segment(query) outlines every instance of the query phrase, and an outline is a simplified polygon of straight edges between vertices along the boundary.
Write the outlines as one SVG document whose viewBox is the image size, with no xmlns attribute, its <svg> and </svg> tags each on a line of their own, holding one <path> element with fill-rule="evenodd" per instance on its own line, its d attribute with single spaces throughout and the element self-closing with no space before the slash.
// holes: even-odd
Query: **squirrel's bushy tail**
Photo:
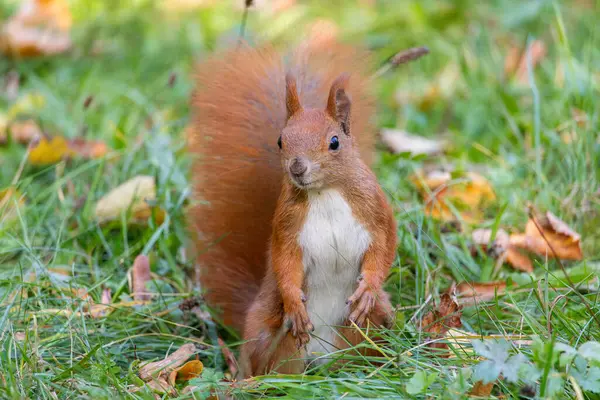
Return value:
<svg viewBox="0 0 600 400">
<path fill-rule="evenodd" d="M 242 332 L 246 312 L 257 292 L 266 268 L 266 259 L 272 219 L 281 185 L 282 173 L 278 152 L 277 140 L 286 122 L 285 89 L 285 73 L 290 72 L 295 76 L 302 106 L 324 108 L 330 87 L 335 78 L 345 72 L 351 73 L 348 91 L 352 99 L 351 127 L 366 162 L 370 163 L 375 136 L 372 120 L 374 103 L 368 87 L 370 67 L 366 53 L 345 45 L 331 43 L 319 45 L 309 42 L 299 47 L 297 51 L 286 59 L 272 48 L 255 49 L 245 46 L 216 55 L 201 63 L 197 71 L 195 92 L 192 102 L 192 124 L 188 136 L 189 149 L 194 159 L 192 174 L 195 204 L 190 213 L 191 232 L 195 240 L 196 274 L 209 305 L 222 312 L 222 322 Z"/>
</svg>

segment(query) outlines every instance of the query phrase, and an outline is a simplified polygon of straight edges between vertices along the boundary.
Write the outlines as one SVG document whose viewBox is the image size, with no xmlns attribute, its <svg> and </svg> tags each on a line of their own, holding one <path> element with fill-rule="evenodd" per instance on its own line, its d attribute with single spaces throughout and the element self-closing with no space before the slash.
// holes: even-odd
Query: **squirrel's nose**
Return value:
<svg viewBox="0 0 600 400">
<path fill-rule="evenodd" d="M 290 165 L 289 169 L 291 173 L 292 174 L 296 176 L 300 176 L 304 174 L 308 169 L 308 161 L 304 159 L 300 158 L 295 158 Z"/>
</svg>

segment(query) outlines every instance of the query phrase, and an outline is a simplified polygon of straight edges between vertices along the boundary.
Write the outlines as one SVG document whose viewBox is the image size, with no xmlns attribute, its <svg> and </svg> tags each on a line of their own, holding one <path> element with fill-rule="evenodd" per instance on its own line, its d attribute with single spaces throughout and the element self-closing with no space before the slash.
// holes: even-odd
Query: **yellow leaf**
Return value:
<svg viewBox="0 0 600 400">
<path fill-rule="evenodd" d="M 57 136 L 49 140 L 45 137 L 41 137 L 40 140 L 30 146 L 29 157 L 29 161 L 34 165 L 46 165 L 55 163 L 67 156 L 69 150 L 67 141 L 63 137 Z"/>
<path fill-rule="evenodd" d="M 169 383 L 174 386 L 176 381 L 188 381 L 197 377 L 200 376 L 203 369 L 203 365 L 201 361 L 197 360 L 191 360 L 186 363 L 182 366 L 172 371 L 169 375 Z"/>
<path fill-rule="evenodd" d="M 95 215 L 98 220 L 102 222 L 118 219 L 123 211 L 130 209 L 133 215 L 133 219 L 137 221 L 145 220 L 152 214 L 152 208 L 149 203 L 156 200 L 156 188 L 153 176 L 137 176 L 122 184 L 114 189 L 98 201 L 95 210 Z M 157 209 L 158 217 L 164 217 L 164 211 Z"/>
<path fill-rule="evenodd" d="M 9 109 L 6 116 L 8 120 L 12 120 L 16 119 L 19 115 L 29 113 L 37 110 L 43 107 L 45 103 L 45 98 L 41 94 L 33 92 L 34 93 L 29 93 L 19 98 Z"/>
</svg>

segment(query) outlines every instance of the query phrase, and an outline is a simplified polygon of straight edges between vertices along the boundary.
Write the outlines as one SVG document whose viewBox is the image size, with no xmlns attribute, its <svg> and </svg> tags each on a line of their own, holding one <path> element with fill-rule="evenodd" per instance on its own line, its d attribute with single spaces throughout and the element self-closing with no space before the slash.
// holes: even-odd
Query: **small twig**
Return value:
<svg viewBox="0 0 600 400">
<path fill-rule="evenodd" d="M 241 45 L 243 39 L 245 35 L 245 30 L 246 28 L 249 9 L 253 4 L 253 0 L 245 0 L 245 5 L 241 23 L 240 28 L 238 43 L 238 46 Z"/>
<path fill-rule="evenodd" d="M 429 53 L 429 49 L 423 46 L 409 49 L 398 53 L 391 57 L 379 70 L 374 73 L 372 77 L 377 78 L 390 70 L 399 66 L 415 60 Z"/>
<path fill-rule="evenodd" d="M 597 316 L 593 311 L 586 298 L 577 289 L 574 283 L 571 279 L 564 265 L 556 252 L 539 225 L 533 213 L 533 209 L 530 205 L 528 208 L 528 215 L 531 220 L 553 254 L 565 276 L 567 282 L 571 288 L 581 299 L 584 305 L 587 309 L 598 325 L 600 327 L 600 321 Z"/>
</svg>

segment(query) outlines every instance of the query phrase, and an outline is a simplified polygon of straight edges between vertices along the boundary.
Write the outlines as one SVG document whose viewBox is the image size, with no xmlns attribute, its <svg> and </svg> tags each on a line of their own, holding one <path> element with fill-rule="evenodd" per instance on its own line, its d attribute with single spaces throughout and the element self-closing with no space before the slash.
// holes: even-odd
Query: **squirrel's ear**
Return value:
<svg viewBox="0 0 600 400">
<path fill-rule="evenodd" d="M 291 118 L 294 114 L 302 110 L 297 91 L 296 82 L 295 78 L 290 74 L 286 74 L 286 99 L 287 119 Z"/>
<path fill-rule="evenodd" d="M 345 90 L 347 86 L 349 78 L 349 74 L 345 73 L 336 78 L 331 87 L 327 104 L 327 113 L 335 120 L 339 123 L 343 131 L 346 135 L 350 134 L 349 124 L 350 120 L 350 116 L 351 102 Z"/>
</svg>

